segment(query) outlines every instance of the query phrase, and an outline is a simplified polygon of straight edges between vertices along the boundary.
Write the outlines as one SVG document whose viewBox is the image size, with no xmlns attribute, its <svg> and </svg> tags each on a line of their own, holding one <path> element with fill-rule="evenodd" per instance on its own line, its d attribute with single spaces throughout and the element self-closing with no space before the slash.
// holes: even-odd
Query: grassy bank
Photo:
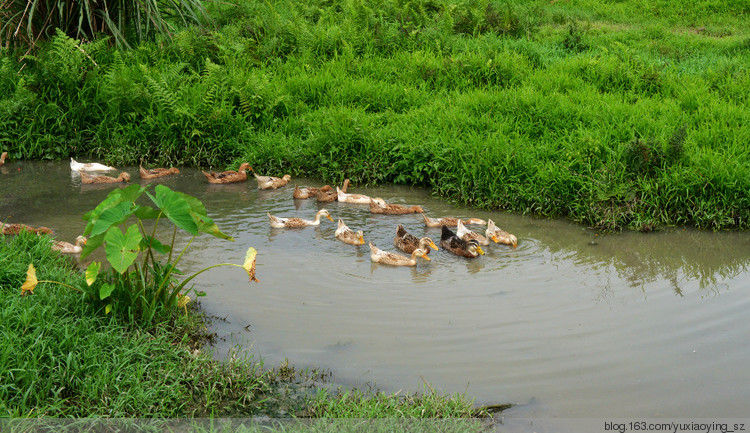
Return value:
<svg viewBox="0 0 750 433">
<path fill-rule="evenodd" d="M 206 345 L 209 336 L 204 319 L 197 311 L 190 314 L 161 314 L 147 326 L 114 314 L 107 314 L 82 294 L 56 284 L 40 283 L 31 295 L 22 297 L 20 288 L 25 279 L 28 263 L 35 263 L 39 280 L 52 280 L 79 287 L 84 276 L 74 271 L 69 261 L 50 249 L 50 238 L 24 233 L 16 237 L 0 236 L 0 395 L 0 417 L 126 417 L 149 418 L 292 416 L 320 418 L 352 417 L 445 418 L 467 418 L 487 413 L 474 407 L 466 396 L 442 396 L 433 392 L 400 396 L 355 391 L 341 395 L 331 391 L 316 391 L 325 375 L 314 372 L 299 372 L 289 365 L 266 368 L 263 364 L 248 357 L 233 357 L 224 361 L 213 360 Z"/>
<path fill-rule="evenodd" d="M 224 167 L 248 160 L 260 173 L 304 175 L 331 182 L 352 178 L 354 184 L 388 182 L 423 185 L 446 197 L 468 205 L 567 218 L 603 229 L 647 229 L 686 224 L 715 229 L 750 227 L 750 171 L 747 144 L 750 140 L 750 112 L 747 108 L 750 77 L 750 7 L 743 1 L 654 2 L 550 1 L 331 1 L 281 1 L 213 5 L 214 30 L 185 29 L 169 40 L 144 43 L 128 51 L 111 49 L 102 41 L 84 45 L 82 52 L 73 40 L 59 36 L 37 55 L 19 63 L 9 52 L 0 62 L 0 145 L 16 158 L 61 158 L 88 155 L 117 164 L 140 162 Z"/>
</svg>

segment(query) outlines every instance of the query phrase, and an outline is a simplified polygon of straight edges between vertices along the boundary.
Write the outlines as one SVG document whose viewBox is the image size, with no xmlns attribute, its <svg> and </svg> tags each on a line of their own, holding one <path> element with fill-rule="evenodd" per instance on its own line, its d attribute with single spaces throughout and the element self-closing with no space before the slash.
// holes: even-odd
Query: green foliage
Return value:
<svg viewBox="0 0 750 433">
<path fill-rule="evenodd" d="M 129 417 L 180 418 L 186 417 L 278 415 L 281 407 L 294 411 L 299 403 L 286 398 L 282 388 L 296 387 L 301 378 L 296 376 L 281 378 L 275 372 L 264 370 L 261 364 L 246 356 L 238 356 L 226 361 L 213 360 L 209 352 L 199 350 L 205 341 L 206 324 L 201 315 L 164 315 L 157 322 L 147 323 L 129 321 L 116 314 L 104 315 L 90 302 L 85 302 L 82 295 L 57 283 L 41 282 L 32 296 L 22 296 L 19 289 L 24 280 L 29 261 L 35 263 L 40 278 L 78 287 L 86 287 L 86 280 L 99 272 L 93 269 L 84 276 L 71 267 L 70 260 L 51 250 L 51 238 L 23 232 L 16 236 L 0 236 L 0 347 L 0 416 L 7 418 Z"/>
<path fill-rule="evenodd" d="M 234 240 L 220 231 L 209 217 L 203 204 L 196 198 L 170 189 L 163 185 L 156 185 L 155 194 L 148 193 L 146 188 L 138 185 L 132 185 L 126 188 L 114 190 L 94 209 L 83 216 L 88 222 L 83 234 L 91 237 L 81 253 L 84 257 L 104 245 L 106 259 L 112 269 L 110 274 L 101 285 L 95 285 L 101 265 L 95 261 L 87 270 L 86 276 L 90 297 L 95 301 L 102 301 L 106 303 L 105 309 L 144 323 L 151 323 L 157 314 L 172 311 L 177 307 L 183 307 L 190 301 L 183 292 L 185 286 L 198 274 L 219 266 L 234 266 L 246 269 L 251 279 L 254 275 L 248 265 L 224 264 L 213 265 L 197 272 L 178 283 L 172 274 L 179 274 L 177 263 L 195 238 L 202 233 L 229 240 Z M 155 238 L 159 223 L 164 216 L 173 223 L 175 232 L 179 228 L 193 236 L 177 257 L 173 259 L 174 235 L 169 246 Z M 135 203 L 144 193 L 150 198 L 155 208 Z M 154 220 L 150 235 L 145 227 L 144 221 Z M 169 254 L 166 265 L 156 256 Z M 130 218 L 135 218 L 137 222 L 127 225 Z M 137 262 L 139 254 L 143 259 Z"/>
<path fill-rule="evenodd" d="M 241 2 L 237 5 L 213 4 L 210 10 L 222 27 L 214 33 L 192 28 L 178 31 L 172 40 L 143 43 L 130 52 L 57 36 L 17 74 L 19 66 L 7 59 L 1 63 L 0 89 L 0 145 L 17 158 L 57 158 L 88 154 L 115 164 L 159 163 L 225 167 L 246 159 L 270 172 L 280 171 L 316 177 L 329 182 L 349 177 L 357 183 L 397 182 L 423 185 L 464 204 L 567 218 L 607 230 L 688 223 L 711 228 L 748 227 L 746 187 L 750 186 L 745 145 L 750 139 L 747 105 L 750 82 L 746 8 L 740 3 L 625 2 L 605 3 L 594 0 L 572 2 L 463 0 L 361 1 L 332 2 L 317 0 L 308 2 Z"/>
</svg>

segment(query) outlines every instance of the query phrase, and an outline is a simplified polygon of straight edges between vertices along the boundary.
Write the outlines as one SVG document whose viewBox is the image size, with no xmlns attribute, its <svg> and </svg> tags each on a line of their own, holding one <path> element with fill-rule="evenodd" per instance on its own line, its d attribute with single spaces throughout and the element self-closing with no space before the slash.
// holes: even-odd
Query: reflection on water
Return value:
<svg viewBox="0 0 750 433">
<path fill-rule="evenodd" d="M 335 224 L 323 218 L 320 226 L 292 230 L 270 229 L 266 213 L 310 219 L 323 207 L 383 249 L 394 251 L 393 238 L 398 223 L 417 236 L 440 237 L 440 230 L 425 227 L 421 215 L 371 215 L 368 206 L 291 199 L 293 184 L 322 186 L 314 181 L 293 179 L 287 188 L 259 192 L 254 182 L 225 185 L 208 184 L 199 170 L 184 169 L 179 175 L 141 183 L 160 183 L 200 198 L 219 227 L 236 239 L 234 243 L 204 236 L 197 238 L 182 260 L 186 272 L 229 260 L 240 264 L 249 245 L 258 249 L 257 272 L 260 284 L 248 285 L 241 270 L 208 272 L 195 279 L 195 288 L 206 291 L 203 307 L 228 321 L 215 324 L 226 340 L 219 350 L 241 341 L 270 363 L 288 358 L 297 365 L 330 367 L 339 381 L 349 384 L 372 382 L 387 390 L 420 389 L 424 380 L 443 392 L 468 392 L 481 403 L 520 402 L 507 416 L 628 417 L 637 416 L 746 417 L 750 375 L 744 365 L 750 355 L 750 324 L 746 319 L 750 301 L 750 233 L 673 229 L 650 234 L 632 233 L 600 235 L 584 227 L 561 221 L 453 207 L 422 189 L 405 187 L 351 188 L 351 192 L 383 197 L 388 202 L 422 205 L 428 215 L 490 218 L 519 238 L 518 248 L 491 244 L 478 259 L 465 259 L 441 250 L 430 253 L 431 261 L 412 268 L 395 268 L 370 262 L 368 245 L 351 246 L 334 239 Z M 116 184 L 84 189 L 65 163 L 13 162 L 0 171 L 0 220 L 52 227 L 60 240 L 72 240 L 86 227 L 81 215 L 96 206 Z M 188 239 L 179 238 L 179 249 Z"/>
</svg>

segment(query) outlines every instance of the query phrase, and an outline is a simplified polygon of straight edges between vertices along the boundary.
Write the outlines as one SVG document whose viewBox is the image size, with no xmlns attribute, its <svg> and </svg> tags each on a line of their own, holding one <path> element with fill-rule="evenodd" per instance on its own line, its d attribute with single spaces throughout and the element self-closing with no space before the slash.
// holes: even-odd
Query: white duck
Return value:
<svg viewBox="0 0 750 433">
<path fill-rule="evenodd" d="M 77 254 L 82 252 L 82 247 L 87 243 L 87 238 L 83 236 L 78 236 L 76 239 L 76 244 L 74 245 L 67 242 L 61 241 L 54 241 L 51 250 L 58 251 L 63 254 Z"/>
<path fill-rule="evenodd" d="M 276 228 L 293 228 L 311 226 L 320 226 L 321 218 L 325 217 L 332 221 L 334 221 L 326 209 L 321 209 L 316 213 L 315 220 L 312 221 L 294 217 L 289 218 L 279 217 L 267 213 L 269 218 L 271 227 Z"/>
<path fill-rule="evenodd" d="M 80 172 L 81 171 L 111 171 L 116 170 L 114 167 L 108 166 L 98 163 L 80 163 L 76 161 L 71 157 L 70 167 L 72 171 Z"/>
<path fill-rule="evenodd" d="M 372 198 L 368 196 L 361 194 L 348 194 L 344 192 L 337 186 L 337 192 L 338 196 L 337 200 L 340 202 L 352 203 L 357 204 L 369 204 Z M 376 200 L 380 200 L 379 204 L 380 203 L 384 203 L 381 198 Z"/>
</svg>

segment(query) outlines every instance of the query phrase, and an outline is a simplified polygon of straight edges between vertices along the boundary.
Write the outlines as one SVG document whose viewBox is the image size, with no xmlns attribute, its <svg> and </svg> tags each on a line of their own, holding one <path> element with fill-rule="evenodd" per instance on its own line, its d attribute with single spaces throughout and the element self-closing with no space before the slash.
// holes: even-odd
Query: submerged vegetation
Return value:
<svg viewBox="0 0 750 433">
<path fill-rule="evenodd" d="M 247 160 L 265 172 L 312 176 L 331 183 L 350 177 L 355 184 L 389 182 L 422 185 L 462 204 L 548 216 L 561 216 L 605 230 L 641 229 L 688 224 L 711 229 L 750 228 L 750 168 L 747 144 L 750 140 L 750 112 L 747 108 L 750 83 L 750 7 L 744 1 L 652 2 L 604 2 L 592 0 L 508 2 L 483 0 L 275 1 L 209 5 L 218 30 L 190 27 L 126 50 L 114 49 L 106 38 L 86 44 L 59 33 L 37 55 L 22 57 L 7 48 L 0 62 L 0 146 L 14 158 L 55 159 L 87 154 L 117 164 L 157 163 L 223 167 Z"/>
</svg>

